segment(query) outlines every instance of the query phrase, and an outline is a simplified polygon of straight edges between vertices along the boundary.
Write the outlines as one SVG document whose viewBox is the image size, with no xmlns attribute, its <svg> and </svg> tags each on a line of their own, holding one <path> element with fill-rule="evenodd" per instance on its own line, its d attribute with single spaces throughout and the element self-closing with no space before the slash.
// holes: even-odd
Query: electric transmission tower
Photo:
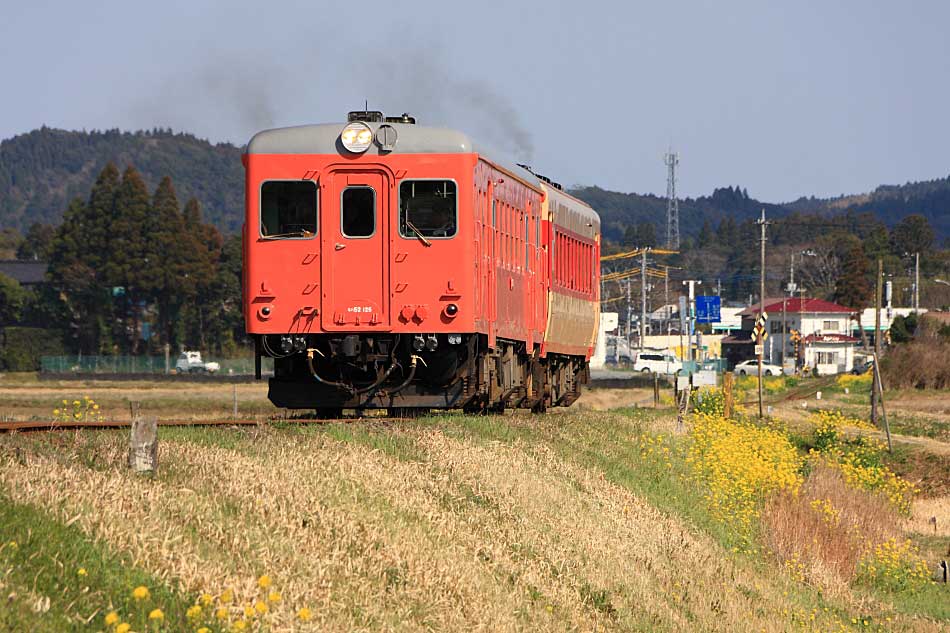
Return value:
<svg viewBox="0 0 950 633">
<path fill-rule="evenodd" d="M 673 250 L 678 250 L 680 246 L 680 239 L 678 205 L 676 194 L 676 167 L 679 161 L 678 154 L 671 151 L 664 155 L 664 162 L 668 168 L 667 195 L 667 247 Z"/>
</svg>

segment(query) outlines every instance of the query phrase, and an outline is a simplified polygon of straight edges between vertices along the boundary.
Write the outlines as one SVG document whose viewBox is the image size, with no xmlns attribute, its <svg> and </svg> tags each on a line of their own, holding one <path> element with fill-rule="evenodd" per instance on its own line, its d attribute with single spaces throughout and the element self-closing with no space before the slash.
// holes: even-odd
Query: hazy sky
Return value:
<svg viewBox="0 0 950 633">
<path fill-rule="evenodd" d="M 0 0 L 0 139 L 46 125 L 71 129 L 172 127 L 214 140 L 244 144 L 256 130 L 269 127 L 341 120 L 368 99 L 370 107 L 394 114 L 409 111 L 425 123 L 451 125 L 531 163 L 536 169 L 566 184 L 594 184 L 621 191 L 665 193 L 663 154 L 670 143 L 681 155 L 679 190 L 686 195 L 707 194 L 716 186 L 739 184 L 761 199 L 772 201 L 866 191 L 877 185 L 948 176 L 950 167 L 950 1 L 734 1 L 410 2 L 176 2 Z"/>
</svg>

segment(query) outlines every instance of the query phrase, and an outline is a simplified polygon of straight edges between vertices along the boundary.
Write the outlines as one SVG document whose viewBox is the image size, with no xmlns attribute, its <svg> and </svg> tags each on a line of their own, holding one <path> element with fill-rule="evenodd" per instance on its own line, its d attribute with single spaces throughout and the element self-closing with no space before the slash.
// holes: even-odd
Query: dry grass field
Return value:
<svg viewBox="0 0 950 633">
<path fill-rule="evenodd" d="M 238 385 L 242 407 L 263 421 L 258 427 L 162 428 L 158 472 L 154 477 L 135 476 L 126 469 L 127 430 L 0 434 L 0 631 L 115 631 L 126 622 L 133 631 L 437 631 L 713 631 L 946 630 L 948 593 L 921 592 L 906 596 L 855 585 L 838 591 L 798 579 L 764 551 L 747 552 L 739 539 L 709 514 L 677 446 L 685 442 L 669 410 L 617 409 L 650 396 L 618 390 L 593 391 L 573 409 L 545 416 L 517 415 L 478 417 L 435 415 L 411 421 L 365 420 L 303 425 L 270 420 L 262 384 Z M 0 412 L 11 417 L 41 415 L 63 398 L 88 396 L 125 412 L 130 398 L 164 418 L 191 414 L 224 417 L 230 412 L 231 385 L 180 388 L 133 384 L 82 385 L 8 382 L 0 385 Z M 929 513 L 940 514 L 933 548 L 946 540 L 947 500 L 938 496 L 917 501 L 922 512 L 894 530 L 927 533 Z M 147 586 L 149 597 L 135 599 L 133 589 Z"/>
</svg>

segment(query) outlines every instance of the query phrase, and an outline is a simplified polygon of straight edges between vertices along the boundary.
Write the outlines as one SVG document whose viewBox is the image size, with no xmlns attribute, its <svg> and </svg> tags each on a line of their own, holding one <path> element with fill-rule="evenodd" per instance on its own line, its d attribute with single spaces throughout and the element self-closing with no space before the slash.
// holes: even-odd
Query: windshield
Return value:
<svg viewBox="0 0 950 633">
<path fill-rule="evenodd" d="M 448 180 L 407 180 L 400 183 L 400 233 L 403 237 L 412 238 L 420 237 L 427 238 L 446 238 L 454 236 L 457 231 L 457 207 L 456 184 Z"/>
</svg>

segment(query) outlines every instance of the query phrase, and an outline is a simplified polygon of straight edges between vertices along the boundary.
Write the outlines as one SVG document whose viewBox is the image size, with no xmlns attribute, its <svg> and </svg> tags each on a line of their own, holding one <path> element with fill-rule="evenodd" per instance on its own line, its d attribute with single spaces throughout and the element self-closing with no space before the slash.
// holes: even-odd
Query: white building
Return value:
<svg viewBox="0 0 950 633">
<path fill-rule="evenodd" d="M 820 375 L 834 374 L 850 371 L 854 365 L 854 348 L 859 339 L 845 334 L 827 333 L 829 334 L 811 334 L 803 338 L 804 350 L 804 366 L 810 367 Z"/>
<path fill-rule="evenodd" d="M 594 352 L 590 360 L 590 367 L 594 369 L 602 368 L 606 360 L 606 345 L 607 333 L 615 331 L 618 326 L 618 313 L 614 312 L 601 312 L 600 317 L 598 335 L 596 340 Z"/>
<path fill-rule="evenodd" d="M 711 328 L 714 333 L 719 332 L 727 332 L 738 331 L 742 329 L 742 316 L 743 308 L 739 307 L 727 307 L 723 306 L 720 310 L 720 322 L 711 324 Z"/>
<path fill-rule="evenodd" d="M 882 307 L 880 314 L 880 324 L 882 331 L 887 332 L 896 316 L 906 317 L 915 311 L 913 308 L 890 307 Z M 875 312 L 874 308 L 866 308 L 861 314 L 861 328 L 868 333 L 873 333 L 875 328 Z M 852 326 L 854 332 L 860 333 L 856 319 Z M 927 312 L 926 308 L 918 311 L 921 315 Z"/>
<path fill-rule="evenodd" d="M 808 298 L 781 298 L 765 300 L 768 337 L 765 342 L 764 355 L 774 364 L 790 363 L 796 356 L 796 346 L 792 340 L 794 331 L 799 337 L 797 363 L 817 370 L 819 374 L 850 372 L 854 363 L 854 348 L 859 339 L 851 336 L 852 311 L 848 308 L 831 302 Z M 759 311 L 759 303 L 742 311 L 743 330 L 751 331 Z"/>
</svg>

